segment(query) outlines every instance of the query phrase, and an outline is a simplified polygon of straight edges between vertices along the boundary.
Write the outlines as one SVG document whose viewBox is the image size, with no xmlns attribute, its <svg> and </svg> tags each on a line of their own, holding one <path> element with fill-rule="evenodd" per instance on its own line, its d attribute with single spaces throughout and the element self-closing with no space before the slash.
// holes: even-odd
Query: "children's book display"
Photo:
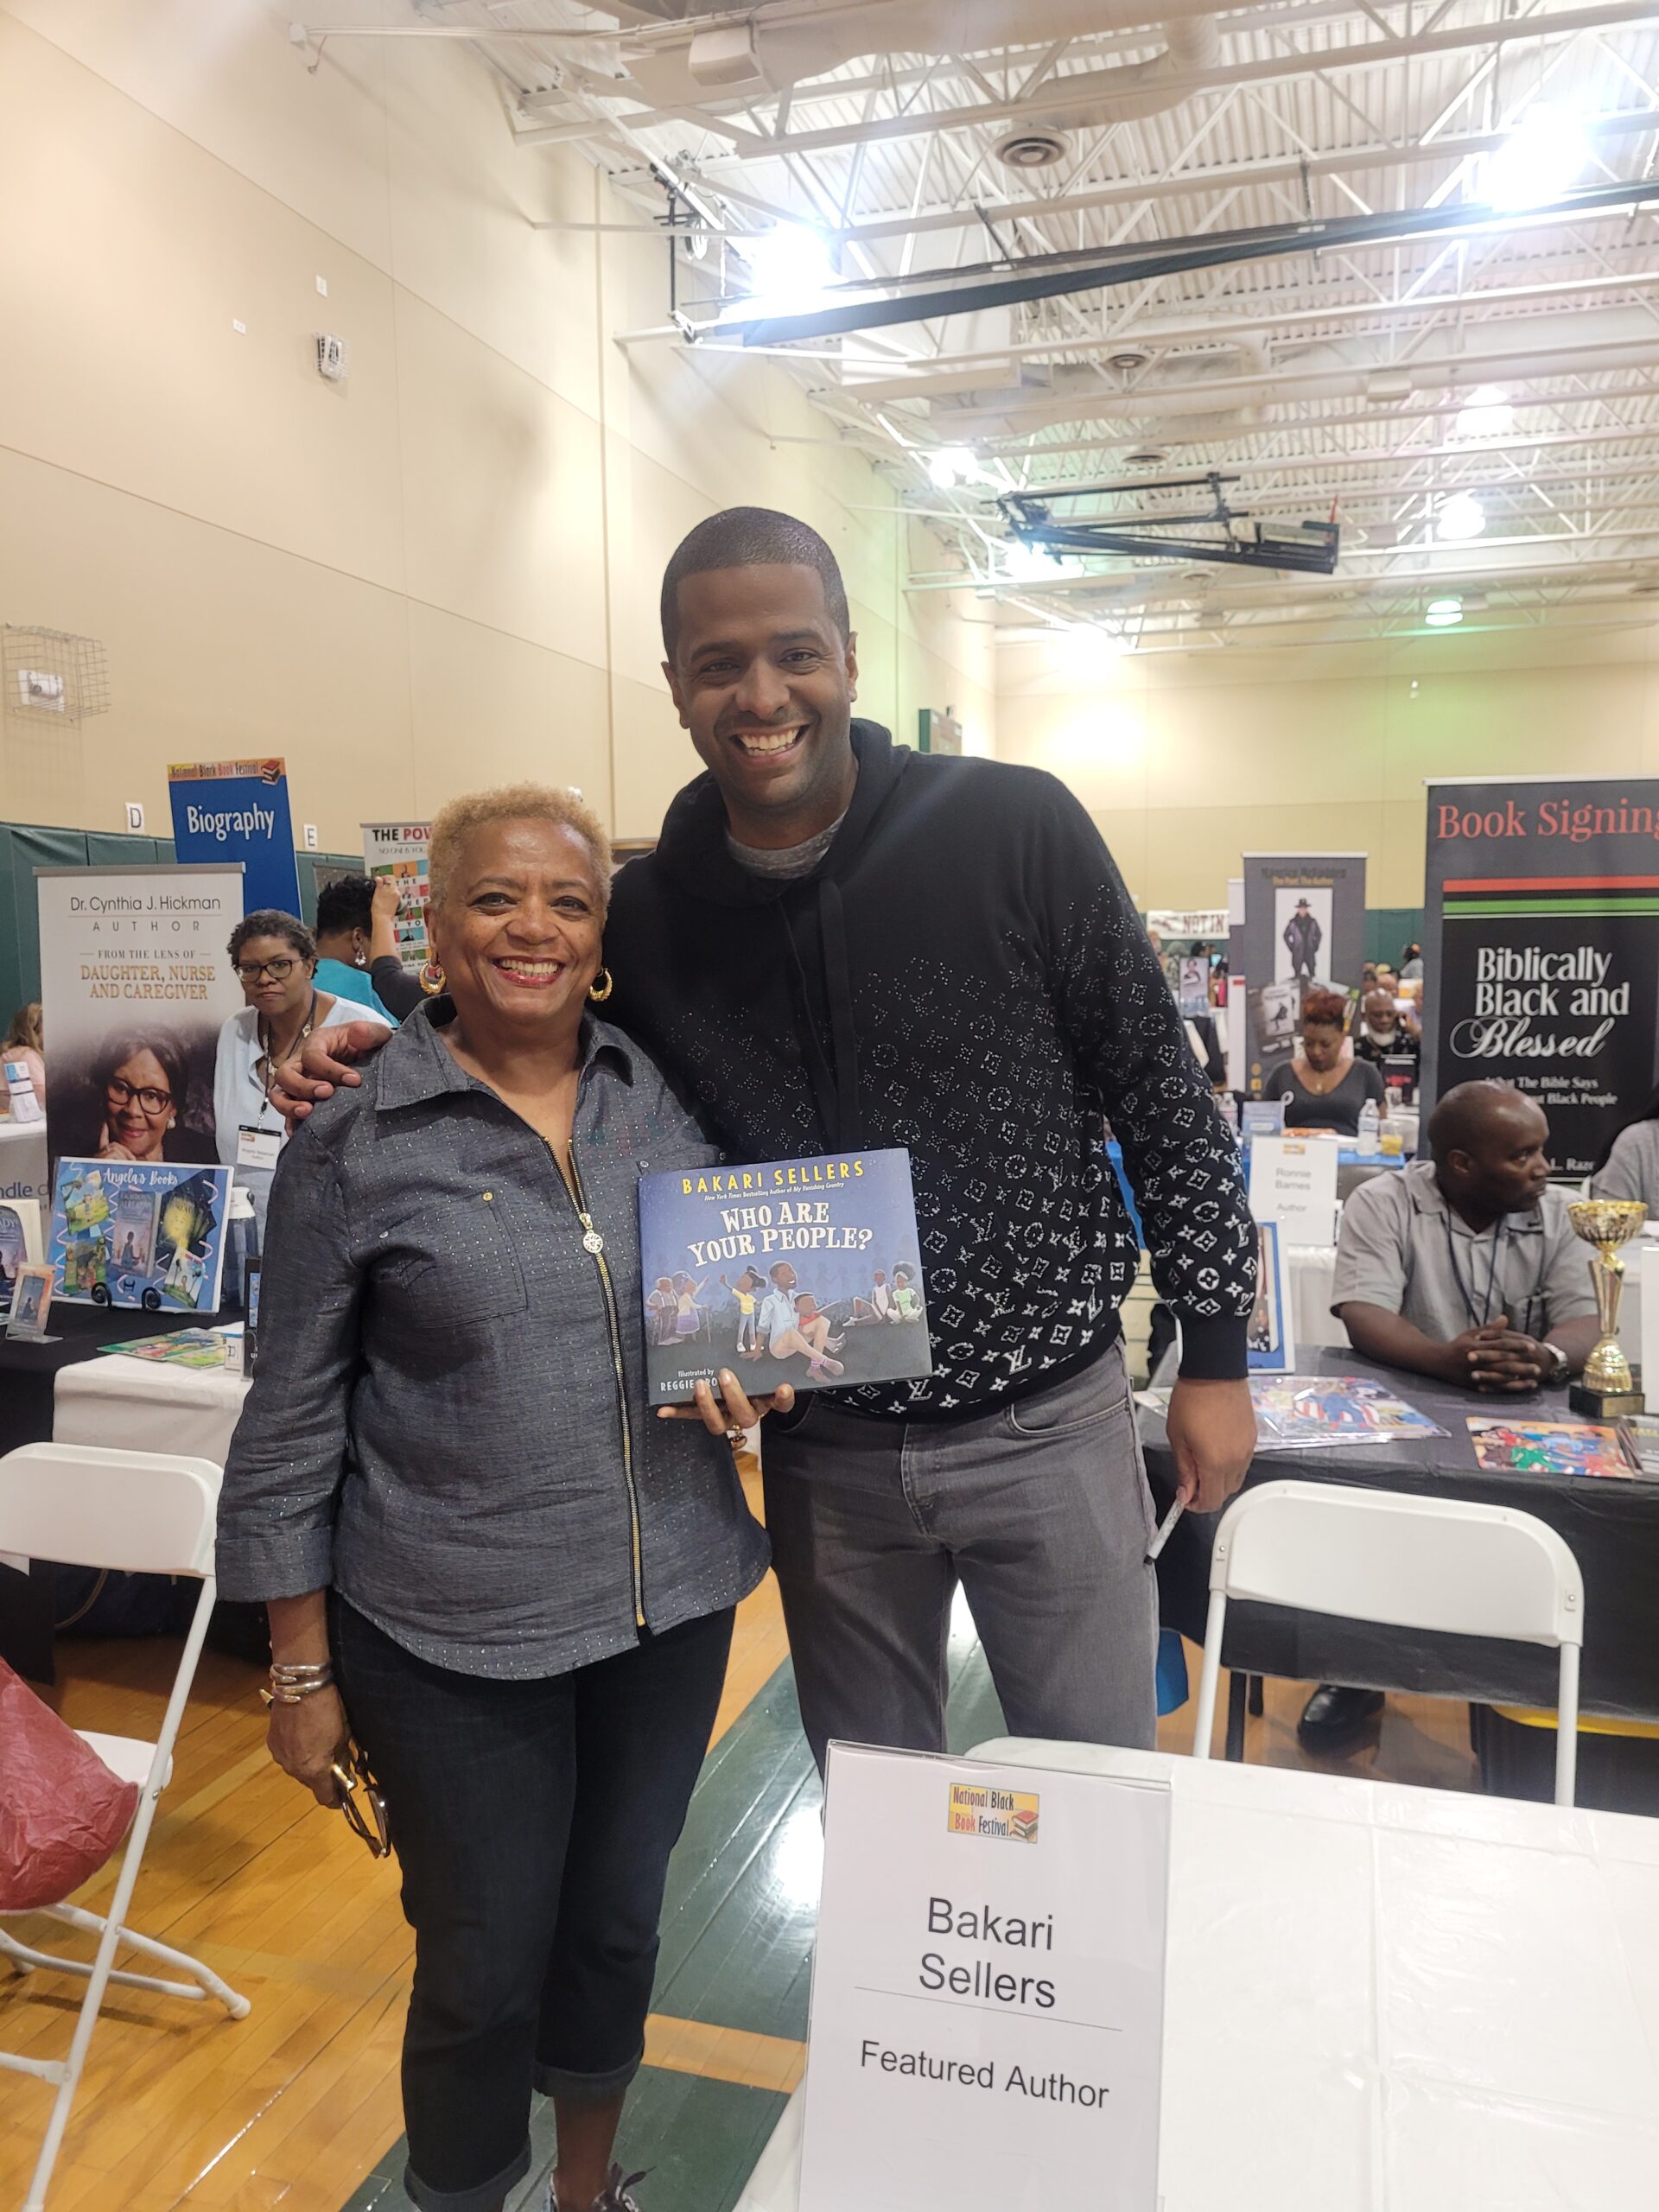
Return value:
<svg viewBox="0 0 1659 2212">
<path fill-rule="evenodd" d="M 884 1150 L 646 1176 L 639 1185 L 642 1275 L 650 1401 L 653 1405 L 690 1401 L 696 1383 L 729 1368 L 751 1397 L 791 1384 L 798 1391 L 926 1376 L 932 1369 L 908 1152 Z"/>
<path fill-rule="evenodd" d="M 64 1159 L 58 1167 L 48 1256 L 55 1271 L 59 1296 L 75 1303 L 193 1313 L 213 1313 L 219 1306 L 231 1174 L 229 1167 Z"/>
<path fill-rule="evenodd" d="M 1250 1390 L 1256 1419 L 1260 1450 L 1289 1452 L 1445 1437 L 1448 1432 L 1382 1385 L 1363 1377 L 1274 1376 L 1258 1374 L 1250 1376 Z M 1160 1414 L 1166 1412 L 1170 1392 L 1161 1388 L 1140 1394 L 1140 1401 Z"/>
<path fill-rule="evenodd" d="M 1274 1450 L 1323 1449 L 1334 1446 L 1365 1445 L 1444 1437 L 1447 1432 L 1383 1385 L 1360 1376 L 1253 1377 L 1251 1389 L 1262 1446 Z"/>
<path fill-rule="evenodd" d="M 10 1311 L 20 1269 L 29 1263 L 39 1263 L 42 1259 L 41 1210 L 37 1200 L 13 1198 L 0 1201 L 0 1314 Z"/>
<path fill-rule="evenodd" d="M 232 1344 L 241 1335 L 241 1324 L 230 1324 L 217 1329 L 187 1328 L 163 1335 L 99 1346 L 100 1353 L 133 1357 L 155 1364 L 176 1365 L 193 1370 L 222 1369 L 227 1365 Z"/>
<path fill-rule="evenodd" d="M 1467 1422 L 1479 1467 L 1488 1471 L 1535 1472 L 1629 1479 L 1635 1471 L 1614 1426 L 1569 1421 L 1556 1422 L 1470 1416 Z"/>
</svg>

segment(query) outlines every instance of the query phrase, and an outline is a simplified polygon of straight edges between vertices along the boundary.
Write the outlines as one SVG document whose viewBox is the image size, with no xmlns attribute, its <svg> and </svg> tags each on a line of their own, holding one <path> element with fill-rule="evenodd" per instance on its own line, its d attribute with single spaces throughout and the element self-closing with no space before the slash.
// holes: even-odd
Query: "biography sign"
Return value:
<svg viewBox="0 0 1659 2212">
<path fill-rule="evenodd" d="M 1593 1169 L 1604 1145 L 1653 1090 L 1659 1050 L 1659 780 L 1599 779 L 1566 782 L 1553 780 L 1429 785 L 1425 943 L 1427 1004 L 1424 1026 L 1423 1096 L 1427 1104 L 1472 1077 L 1510 1083 L 1535 1100 L 1550 1118 L 1550 1154 L 1560 1173 L 1580 1178 Z"/>
<path fill-rule="evenodd" d="M 966 2205 L 1090 2207 L 1091 2212 L 1155 2212 L 1171 1804 L 1166 1786 L 1119 1778 L 835 1745 L 830 1754 L 823 1891 L 814 1970 L 799 2212 L 959 2212 Z"/>
</svg>

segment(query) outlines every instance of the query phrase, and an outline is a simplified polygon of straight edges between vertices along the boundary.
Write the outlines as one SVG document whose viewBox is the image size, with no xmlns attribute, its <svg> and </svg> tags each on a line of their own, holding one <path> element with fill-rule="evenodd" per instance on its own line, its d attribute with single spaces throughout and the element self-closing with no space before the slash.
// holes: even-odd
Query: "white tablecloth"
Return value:
<svg viewBox="0 0 1659 2212">
<path fill-rule="evenodd" d="M 45 1122 L 20 1123 L 7 1118 L 0 1121 L 0 1200 L 7 1197 L 37 1198 L 42 1205 L 42 1235 L 51 1207 Z"/>
<path fill-rule="evenodd" d="M 105 1446 L 200 1458 L 223 1465 L 249 1384 L 245 1377 L 214 1370 L 193 1370 L 113 1354 L 60 1368 L 55 1380 L 54 1440 L 60 1443 Z M 118 1335 L 119 1314 L 111 1317 L 111 1334 Z"/>
<path fill-rule="evenodd" d="M 1652 2212 L 1659 2170 L 1659 1821 L 1291 1771 L 1071 1745 L 998 1743 L 973 1756 L 1170 1781 L 1174 1794 L 1160 2182 L 1162 2212 Z M 797 2212 L 801 2096 L 797 2093 L 754 2172 L 736 2212 Z"/>
<path fill-rule="evenodd" d="M 1299 1351 L 1320 1346 L 1346 1347 L 1349 1340 L 1344 1326 L 1330 1312 L 1336 1255 L 1334 1247 L 1292 1247 L 1287 1249 L 1294 1342 Z M 1628 1257 L 1618 1332 L 1622 1346 L 1633 1363 L 1642 1359 L 1643 1263 L 1640 1248 Z M 1592 1248 L 1584 1246 L 1587 1276 Z"/>
</svg>

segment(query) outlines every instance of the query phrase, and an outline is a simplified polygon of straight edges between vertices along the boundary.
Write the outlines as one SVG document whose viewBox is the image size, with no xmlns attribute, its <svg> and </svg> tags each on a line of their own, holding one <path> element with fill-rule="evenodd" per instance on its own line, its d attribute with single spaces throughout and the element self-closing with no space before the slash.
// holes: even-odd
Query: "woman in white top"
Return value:
<svg viewBox="0 0 1659 2212">
<path fill-rule="evenodd" d="M 270 1096 L 270 1071 L 293 1053 L 313 1028 L 330 1020 L 337 1000 L 315 988 L 316 948 L 311 933 L 297 918 L 276 910 L 260 910 L 246 916 L 232 932 L 227 950 L 248 1003 L 223 1024 L 216 1051 L 214 1109 L 218 1158 L 237 1169 L 237 1181 L 252 1198 L 261 1241 L 272 1175 L 288 1133 Z M 353 1001 L 349 1018 L 391 1027 L 372 1009 Z"/>
<path fill-rule="evenodd" d="M 1640 1114 L 1620 1130 L 1603 1154 L 1591 1178 L 1591 1194 L 1598 1198 L 1640 1200 L 1645 1204 L 1650 1216 L 1659 1217 L 1659 1091 L 1656 1091 Z"/>
</svg>

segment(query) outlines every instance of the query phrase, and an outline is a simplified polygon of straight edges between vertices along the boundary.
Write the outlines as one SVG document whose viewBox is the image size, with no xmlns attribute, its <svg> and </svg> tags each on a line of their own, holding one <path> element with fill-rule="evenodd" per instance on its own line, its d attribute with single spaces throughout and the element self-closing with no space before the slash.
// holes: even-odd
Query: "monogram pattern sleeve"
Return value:
<svg viewBox="0 0 1659 2212">
<path fill-rule="evenodd" d="M 1230 1376 L 1246 1372 L 1244 1330 L 1255 1295 L 1255 1245 L 1237 1145 L 1188 1044 L 1177 1007 L 1115 863 L 1092 822 L 1079 804 L 1057 783 L 1042 821 L 1033 896 L 1040 901 L 1052 988 L 1080 1071 L 1098 1094 L 1139 1205 L 1156 1289 L 1182 1319 L 1185 1375 Z"/>
</svg>

